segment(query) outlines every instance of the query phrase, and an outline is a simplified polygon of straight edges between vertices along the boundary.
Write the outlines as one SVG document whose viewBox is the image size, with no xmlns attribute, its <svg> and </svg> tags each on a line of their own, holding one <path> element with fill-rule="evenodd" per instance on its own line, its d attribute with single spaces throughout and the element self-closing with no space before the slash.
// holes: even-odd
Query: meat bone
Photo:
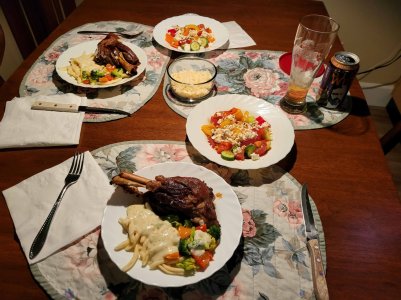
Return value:
<svg viewBox="0 0 401 300">
<path fill-rule="evenodd" d="M 146 187 L 146 184 L 151 180 L 147 178 L 131 173 L 125 172 L 121 172 L 120 174 L 113 177 L 111 181 L 112 184 L 115 184 L 122 187 L 128 191 L 133 192 L 138 194 L 142 194 L 141 193 L 138 189 L 138 187 Z"/>
</svg>

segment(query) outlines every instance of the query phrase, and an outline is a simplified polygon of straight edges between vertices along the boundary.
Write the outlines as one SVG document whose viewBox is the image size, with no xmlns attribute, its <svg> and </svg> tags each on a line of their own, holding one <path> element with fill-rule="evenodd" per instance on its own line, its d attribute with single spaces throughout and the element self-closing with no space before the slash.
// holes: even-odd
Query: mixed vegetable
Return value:
<svg viewBox="0 0 401 300">
<path fill-rule="evenodd" d="M 182 220 L 176 215 L 168 215 L 165 219 L 171 223 L 177 230 L 180 237 L 179 248 L 179 252 L 169 254 L 164 258 L 167 260 L 177 260 L 176 266 L 185 270 L 187 274 L 192 274 L 197 271 L 204 271 L 209 266 L 209 262 L 213 260 L 214 252 L 220 241 L 221 229 L 219 225 L 211 225 L 209 228 L 205 225 L 196 226 L 189 220 Z"/>
<path fill-rule="evenodd" d="M 100 66 L 100 68 L 96 69 L 92 69 L 90 72 L 83 69 L 81 73 L 82 83 L 87 84 L 106 84 L 117 79 L 126 78 L 128 77 L 123 68 L 117 68 L 116 66 L 109 64 L 105 65 L 107 66 Z"/>
<path fill-rule="evenodd" d="M 256 117 L 252 115 L 247 111 L 243 111 L 237 108 L 233 108 L 229 110 L 217 112 L 210 117 L 210 123 L 201 126 L 201 129 L 208 139 L 209 144 L 220 154 L 222 158 L 229 161 L 250 159 L 257 160 L 271 149 L 272 134 L 270 124 L 261 116 Z"/>
<path fill-rule="evenodd" d="M 209 47 L 211 43 L 215 42 L 215 38 L 212 33 L 211 29 L 203 24 L 199 24 L 197 25 L 193 24 L 189 24 L 182 27 L 177 25 L 174 26 L 168 30 L 165 36 L 165 40 L 174 48 L 180 48 L 185 51 L 198 51 Z"/>
</svg>

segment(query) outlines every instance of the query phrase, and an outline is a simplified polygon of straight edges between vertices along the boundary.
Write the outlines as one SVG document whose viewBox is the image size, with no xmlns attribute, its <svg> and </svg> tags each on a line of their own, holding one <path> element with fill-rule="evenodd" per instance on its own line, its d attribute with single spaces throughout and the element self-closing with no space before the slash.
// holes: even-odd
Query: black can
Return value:
<svg viewBox="0 0 401 300">
<path fill-rule="evenodd" d="M 317 96 L 317 103 L 321 106 L 330 109 L 336 109 L 342 104 L 348 92 L 354 78 L 359 69 L 359 57 L 351 52 L 341 51 L 343 52 L 338 52 L 332 57 L 323 77 Z"/>
</svg>

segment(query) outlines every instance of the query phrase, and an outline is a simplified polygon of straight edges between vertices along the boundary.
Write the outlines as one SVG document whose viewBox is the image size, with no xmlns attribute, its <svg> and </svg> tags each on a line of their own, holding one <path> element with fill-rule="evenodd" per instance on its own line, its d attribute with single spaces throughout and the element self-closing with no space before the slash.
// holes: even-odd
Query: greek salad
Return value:
<svg viewBox="0 0 401 300">
<path fill-rule="evenodd" d="M 206 136 L 211 147 L 224 159 L 229 161 L 251 159 L 256 160 L 265 155 L 271 148 L 272 134 L 270 124 L 261 116 L 255 117 L 248 112 L 234 107 L 229 110 L 216 112 L 209 118 L 209 123 L 201 126 L 201 130 Z"/>
<path fill-rule="evenodd" d="M 165 37 L 166 42 L 170 44 L 173 48 L 180 48 L 185 51 L 199 51 L 209 47 L 215 40 L 215 38 L 212 32 L 212 29 L 202 24 L 194 25 L 196 24 L 189 24 L 184 26 L 180 26 L 176 25 L 167 30 Z"/>
</svg>

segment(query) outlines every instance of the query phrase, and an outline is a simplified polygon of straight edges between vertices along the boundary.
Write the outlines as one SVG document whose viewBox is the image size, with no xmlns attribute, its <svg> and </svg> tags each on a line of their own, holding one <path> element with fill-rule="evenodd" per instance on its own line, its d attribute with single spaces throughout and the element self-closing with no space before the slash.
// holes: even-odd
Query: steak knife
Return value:
<svg viewBox="0 0 401 300">
<path fill-rule="evenodd" d="M 312 273 L 314 290 L 316 298 L 320 300 L 329 299 L 328 289 L 323 266 L 322 257 L 319 245 L 318 238 L 318 232 L 316 228 L 312 211 L 310 203 L 306 183 L 302 187 L 301 195 L 302 203 L 302 208 L 304 216 L 307 241 L 307 246 L 311 257 Z"/>
<path fill-rule="evenodd" d="M 79 106 L 75 104 L 67 104 L 50 102 L 42 101 L 36 101 L 32 104 L 31 109 L 38 110 L 58 111 L 61 112 L 71 112 L 75 113 L 82 112 L 94 113 L 113 114 L 119 114 L 123 115 L 130 116 L 130 113 L 122 110 L 106 108 L 86 106 Z"/>
</svg>

